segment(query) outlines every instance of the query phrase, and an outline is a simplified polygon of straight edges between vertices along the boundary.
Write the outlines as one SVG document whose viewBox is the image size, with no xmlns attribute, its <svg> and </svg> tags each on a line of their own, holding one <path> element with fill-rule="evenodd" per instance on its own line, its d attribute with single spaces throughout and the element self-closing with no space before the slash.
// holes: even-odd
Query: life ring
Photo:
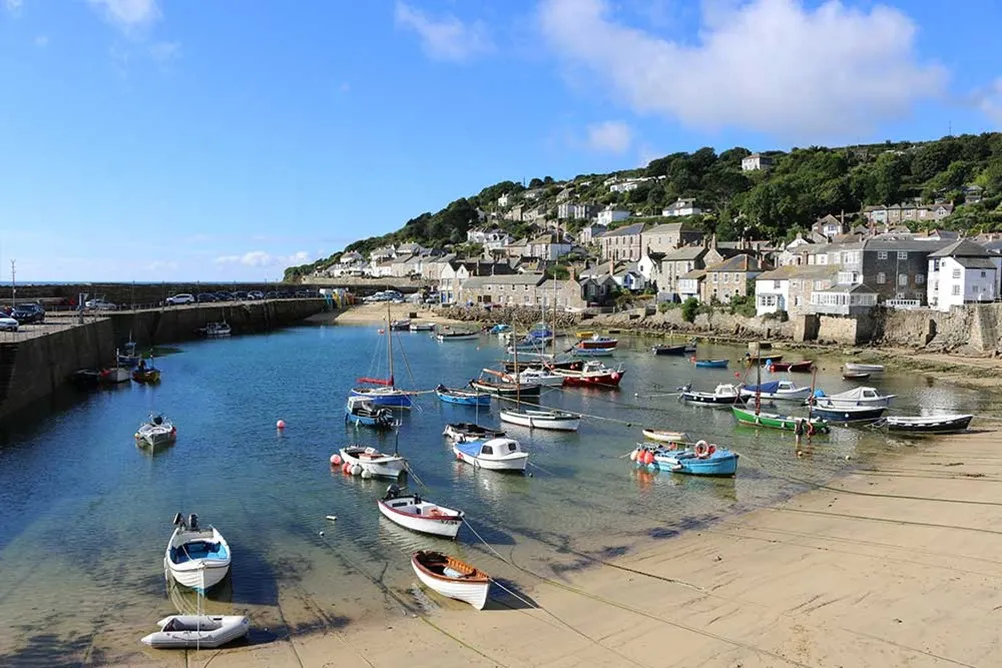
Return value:
<svg viewBox="0 0 1002 668">
<path fill-rule="evenodd" d="M 705 458 L 709 456 L 709 447 L 706 441 L 701 440 L 696 444 L 694 452 L 697 458 Z"/>
<path fill-rule="evenodd" d="M 712 455 L 716 452 L 717 448 L 718 447 L 714 444 L 709 444 L 707 452 L 708 456 Z"/>
</svg>

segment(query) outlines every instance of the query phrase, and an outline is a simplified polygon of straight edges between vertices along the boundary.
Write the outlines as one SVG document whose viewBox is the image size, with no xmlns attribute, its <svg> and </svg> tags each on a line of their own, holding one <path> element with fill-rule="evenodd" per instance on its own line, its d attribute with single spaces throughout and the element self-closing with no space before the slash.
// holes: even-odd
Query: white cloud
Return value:
<svg viewBox="0 0 1002 668">
<path fill-rule="evenodd" d="M 149 47 L 149 55 L 158 63 L 165 64 L 179 57 L 181 46 L 179 42 L 173 41 L 170 42 L 162 41 L 154 44 Z"/>
<path fill-rule="evenodd" d="M 42 48 L 46 47 L 49 43 L 49 38 L 43 35 L 39 35 L 34 38 L 33 43 L 38 47 Z"/>
<path fill-rule="evenodd" d="M 859 133 L 884 120 L 906 116 L 916 101 L 942 94 L 947 72 L 938 65 L 918 62 L 914 49 L 916 26 L 910 18 L 894 9 L 878 5 L 867 11 L 846 7 L 835 0 L 830 0 L 813 9 L 805 8 L 803 0 L 707 0 L 703 3 L 702 24 L 696 41 L 679 43 L 617 21 L 607 0 L 541 0 L 538 22 L 545 40 L 566 63 L 597 75 L 615 101 L 621 101 L 637 113 L 662 115 L 701 128 L 738 127 L 790 138 L 817 138 Z"/>
<path fill-rule="evenodd" d="M 23 4 L 23 0 L 3 0 L 3 5 L 6 10 L 12 13 L 18 12 L 21 8 Z"/>
<path fill-rule="evenodd" d="M 300 251 L 288 256 L 272 255 L 264 251 L 250 251 L 240 255 L 229 255 L 217 257 L 214 261 L 218 264 L 239 264 L 251 267 L 266 267 L 279 265 L 284 266 L 303 264 L 310 260 L 309 254 L 305 251 Z"/>
<path fill-rule="evenodd" d="M 587 146 L 594 150 L 620 154 L 626 152 L 631 146 L 633 139 L 633 132 L 628 124 L 618 121 L 607 121 L 600 123 L 592 124 L 587 127 Z"/>
<path fill-rule="evenodd" d="M 148 27 L 157 22 L 162 16 L 156 0 L 86 0 L 90 5 L 101 12 L 104 18 L 124 31 L 127 32 Z"/>
<path fill-rule="evenodd" d="M 979 91 L 976 95 L 976 99 L 977 107 L 997 126 L 1002 127 L 1002 77 L 998 77 L 986 90 Z"/>
<path fill-rule="evenodd" d="M 422 11 L 399 0 L 395 6 L 394 18 L 396 26 L 415 31 L 420 38 L 422 47 L 428 57 L 439 60 L 462 62 L 480 54 L 492 51 L 493 45 L 487 33 L 486 26 L 480 21 L 465 23 L 453 15 L 448 15 L 435 19 Z"/>
</svg>

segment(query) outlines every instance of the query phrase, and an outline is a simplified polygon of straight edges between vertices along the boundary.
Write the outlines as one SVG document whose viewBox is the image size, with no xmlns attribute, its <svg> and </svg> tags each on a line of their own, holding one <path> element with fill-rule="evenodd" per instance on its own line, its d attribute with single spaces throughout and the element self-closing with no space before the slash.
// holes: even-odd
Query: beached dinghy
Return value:
<svg viewBox="0 0 1002 668">
<path fill-rule="evenodd" d="M 176 439 L 177 430 L 175 426 L 166 418 L 160 415 L 152 416 L 148 421 L 140 426 L 134 436 L 138 444 L 155 448 L 173 443 Z"/>
<path fill-rule="evenodd" d="M 846 362 L 843 367 L 844 371 L 850 373 L 863 373 L 872 374 L 883 373 L 885 370 L 885 366 L 881 364 L 871 363 L 866 363 Z"/>
<path fill-rule="evenodd" d="M 381 514 L 394 523 L 414 531 L 455 539 L 463 520 L 464 513 L 423 500 L 419 495 L 402 494 L 400 488 L 395 485 L 390 485 L 382 499 L 376 501 Z"/>
<path fill-rule="evenodd" d="M 827 433 L 831 430 L 825 421 L 817 417 L 810 418 L 766 412 L 752 408 L 734 405 L 732 409 L 734 416 L 740 424 L 749 426 L 764 427 L 813 435 L 817 433 Z"/>
<path fill-rule="evenodd" d="M 697 368 L 725 368 L 728 366 L 729 360 L 725 359 L 700 359 L 692 358 L 691 360 Z"/>
<path fill-rule="evenodd" d="M 524 471 L 527 465 L 528 453 L 523 451 L 519 442 L 510 438 L 499 437 L 484 441 L 476 441 L 453 444 L 453 451 L 458 460 L 468 463 L 477 468 L 500 471 Z"/>
<path fill-rule="evenodd" d="M 398 455 L 379 452 L 375 448 L 356 445 L 340 448 L 339 453 L 343 461 L 353 466 L 359 465 L 363 472 L 367 472 L 375 477 L 398 478 L 406 469 L 407 463 L 403 457 Z"/>
<path fill-rule="evenodd" d="M 650 440 L 663 443 L 686 443 L 688 440 L 688 435 L 684 432 L 661 430 L 645 428 L 642 431 L 644 437 Z"/>
<path fill-rule="evenodd" d="M 630 459 L 640 466 L 645 466 L 652 470 L 664 470 L 682 474 L 702 476 L 729 477 L 735 475 L 739 456 L 738 454 L 725 448 L 700 440 L 692 447 L 677 448 L 640 444 L 631 454 Z"/>
<path fill-rule="evenodd" d="M 223 580 L 230 568 L 231 556 L 228 544 L 219 531 L 213 527 L 203 530 L 199 528 L 197 515 L 192 513 L 186 523 L 182 513 L 176 513 L 173 522 L 175 529 L 168 543 L 164 558 L 164 568 L 179 584 L 200 591 L 206 591 Z"/>
<path fill-rule="evenodd" d="M 472 566 L 452 557 L 434 551 L 418 551 L 412 555 L 412 567 L 419 580 L 428 587 L 445 596 L 468 603 L 478 610 L 482 610 L 487 602 L 490 579 L 487 574 Z"/>
<path fill-rule="evenodd" d="M 454 442 L 465 442 L 477 440 L 487 440 L 502 437 L 506 434 L 503 430 L 484 427 L 480 425 L 471 423 L 450 423 L 446 427 L 442 434 Z"/>
<path fill-rule="evenodd" d="M 966 414 L 964 415 L 937 415 L 915 416 L 888 416 L 879 423 L 890 431 L 910 433 L 929 433 L 942 434 L 966 431 L 974 415 Z"/>
<path fill-rule="evenodd" d="M 163 649 L 196 649 L 200 648 L 213 649 L 234 641 L 246 635 L 249 630 L 249 621 L 246 616 L 172 615 L 158 621 L 157 625 L 161 629 L 142 638 L 141 642 L 154 648 Z"/>
</svg>

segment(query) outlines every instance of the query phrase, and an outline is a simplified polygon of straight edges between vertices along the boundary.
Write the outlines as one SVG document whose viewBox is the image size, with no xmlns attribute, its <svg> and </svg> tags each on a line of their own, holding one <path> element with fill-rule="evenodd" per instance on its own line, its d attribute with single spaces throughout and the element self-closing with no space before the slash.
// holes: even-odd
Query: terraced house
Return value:
<svg viewBox="0 0 1002 668">
<path fill-rule="evenodd" d="M 642 258 L 644 250 L 643 246 L 645 223 L 634 223 L 607 232 L 597 239 L 601 249 L 601 259 L 607 261 L 638 261 Z"/>
<path fill-rule="evenodd" d="M 764 270 L 762 261 L 749 255 L 742 254 L 706 267 L 701 289 L 700 300 L 706 303 L 711 303 L 715 300 L 724 303 L 730 302 L 735 296 L 748 296 L 753 280 Z"/>
</svg>

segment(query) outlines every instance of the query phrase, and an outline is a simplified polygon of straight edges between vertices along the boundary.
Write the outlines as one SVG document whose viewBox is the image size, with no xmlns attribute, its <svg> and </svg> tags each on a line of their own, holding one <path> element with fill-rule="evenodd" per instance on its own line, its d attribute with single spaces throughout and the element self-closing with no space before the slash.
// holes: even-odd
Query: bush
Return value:
<svg viewBox="0 0 1002 668">
<path fill-rule="evenodd" d="M 756 315 L 755 297 L 745 296 L 736 296 L 731 299 L 729 306 L 731 314 L 750 318 Z"/>
<path fill-rule="evenodd" d="M 700 307 L 699 301 L 694 297 L 688 297 L 683 303 L 681 307 L 683 320 L 690 323 L 693 323 Z"/>
</svg>

